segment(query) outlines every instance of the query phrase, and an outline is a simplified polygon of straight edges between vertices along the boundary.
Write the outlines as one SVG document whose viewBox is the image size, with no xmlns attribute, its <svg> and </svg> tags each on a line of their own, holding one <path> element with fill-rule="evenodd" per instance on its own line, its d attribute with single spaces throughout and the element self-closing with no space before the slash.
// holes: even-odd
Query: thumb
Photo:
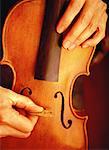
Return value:
<svg viewBox="0 0 109 150">
<path fill-rule="evenodd" d="M 26 110 L 29 114 L 30 111 L 30 113 L 41 112 L 44 110 L 43 107 L 36 105 L 31 99 L 27 97 L 16 93 L 8 89 L 2 88 L 2 92 L 7 95 L 10 101 L 12 106 L 17 106 L 15 107 L 19 108 Z"/>
</svg>

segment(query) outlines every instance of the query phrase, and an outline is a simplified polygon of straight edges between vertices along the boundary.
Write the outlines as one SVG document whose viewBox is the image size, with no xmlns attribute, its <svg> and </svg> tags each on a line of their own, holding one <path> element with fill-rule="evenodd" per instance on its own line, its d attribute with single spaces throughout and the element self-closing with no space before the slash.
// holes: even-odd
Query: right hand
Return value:
<svg viewBox="0 0 109 150">
<path fill-rule="evenodd" d="M 11 136 L 21 138 L 27 138 L 31 133 L 34 127 L 37 122 L 38 118 L 38 116 L 32 115 L 36 112 L 42 112 L 43 110 L 43 108 L 39 106 L 38 106 L 31 100 L 27 97 L 23 96 L 12 91 L 4 88 L 2 87 L 0 87 L 0 137 L 2 137 Z M 16 109 L 15 108 L 20 108 L 21 109 L 26 112 L 26 115 L 22 114 Z M 14 108 L 12 107 L 16 107 Z"/>
</svg>

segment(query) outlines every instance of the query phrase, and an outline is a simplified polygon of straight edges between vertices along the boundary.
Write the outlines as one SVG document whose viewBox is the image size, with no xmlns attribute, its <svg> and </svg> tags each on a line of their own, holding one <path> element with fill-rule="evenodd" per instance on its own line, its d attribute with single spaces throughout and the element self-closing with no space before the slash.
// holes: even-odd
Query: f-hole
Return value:
<svg viewBox="0 0 109 150">
<path fill-rule="evenodd" d="M 57 98 L 58 96 L 58 94 L 60 94 L 62 98 L 61 112 L 61 121 L 62 125 L 65 129 L 69 129 L 70 128 L 72 124 L 72 120 L 69 119 L 67 122 L 67 124 L 64 123 L 64 104 L 65 106 L 64 101 L 64 97 L 63 93 L 59 91 L 60 92 L 55 93 L 54 98 Z"/>
</svg>

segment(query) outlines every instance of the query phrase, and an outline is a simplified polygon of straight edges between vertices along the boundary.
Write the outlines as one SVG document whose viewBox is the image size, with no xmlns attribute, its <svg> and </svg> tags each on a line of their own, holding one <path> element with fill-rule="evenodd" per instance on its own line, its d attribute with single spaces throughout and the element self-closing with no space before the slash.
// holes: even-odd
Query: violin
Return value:
<svg viewBox="0 0 109 150">
<path fill-rule="evenodd" d="M 89 75 L 89 68 L 94 52 L 94 47 L 84 48 L 78 47 L 70 51 L 62 47 L 61 40 L 62 42 L 62 35 L 59 35 L 55 30 L 56 24 L 63 11 L 68 4 L 68 0 L 22 0 L 15 5 L 9 13 L 6 19 L 3 30 L 3 57 L 0 63 L 0 65 L 9 67 L 13 75 L 12 86 L 12 90 L 16 92 L 27 96 L 31 98 L 36 104 L 45 107 L 44 113 L 36 115 L 40 116 L 37 124 L 31 136 L 27 139 L 17 139 L 12 137 L 8 137 L 2 140 L 2 145 L 3 150 L 14 149 L 20 149 L 22 148 L 31 150 L 35 148 L 39 150 L 45 149 L 48 150 L 56 149 L 57 150 L 77 150 L 75 149 L 88 150 L 88 138 L 86 124 L 87 124 L 88 116 L 82 116 L 77 114 L 73 106 L 72 100 L 72 96 L 74 85 L 76 81 L 79 76 L 84 75 Z"/>
</svg>

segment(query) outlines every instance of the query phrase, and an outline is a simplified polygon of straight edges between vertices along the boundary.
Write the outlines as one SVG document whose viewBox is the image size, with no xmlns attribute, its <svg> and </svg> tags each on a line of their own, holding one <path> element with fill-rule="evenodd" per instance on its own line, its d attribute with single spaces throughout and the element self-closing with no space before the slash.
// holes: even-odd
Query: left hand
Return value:
<svg viewBox="0 0 109 150">
<path fill-rule="evenodd" d="M 107 6 L 102 0 L 70 0 L 70 2 L 64 14 L 60 20 L 59 21 L 57 27 L 57 32 L 60 33 L 64 32 L 71 24 L 75 17 L 79 14 L 79 17 L 78 17 L 76 22 L 73 25 L 65 37 L 63 41 L 63 47 L 69 49 L 69 50 L 74 48 L 80 45 L 84 48 L 91 46 L 95 46 L 104 38 L 105 34 L 106 24 L 107 20 L 107 16 L 106 12 Z"/>
</svg>

